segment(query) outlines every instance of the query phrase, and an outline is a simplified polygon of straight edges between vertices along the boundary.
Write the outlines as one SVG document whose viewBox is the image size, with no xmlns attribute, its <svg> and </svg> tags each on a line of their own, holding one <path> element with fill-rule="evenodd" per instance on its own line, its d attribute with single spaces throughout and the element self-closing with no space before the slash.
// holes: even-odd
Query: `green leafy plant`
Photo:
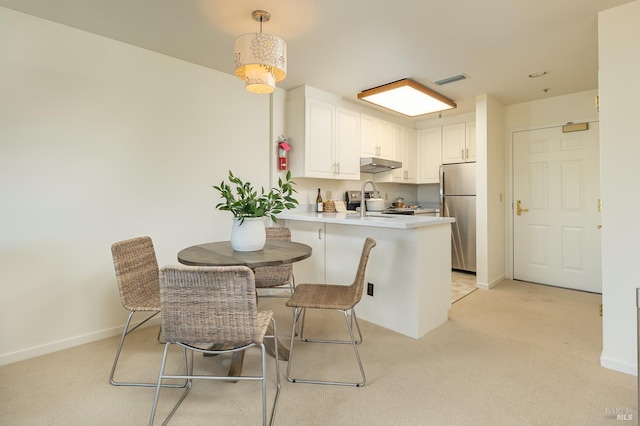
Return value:
<svg viewBox="0 0 640 426">
<path fill-rule="evenodd" d="M 230 185 L 223 180 L 220 185 L 213 186 L 220 194 L 224 201 L 216 205 L 216 208 L 222 211 L 229 211 L 242 222 L 246 218 L 270 216 L 273 222 L 277 222 L 276 215 L 284 210 L 294 208 L 298 202 L 292 195 L 297 192 L 292 186 L 296 184 L 291 179 L 291 173 L 289 170 L 286 175 L 286 180 L 278 179 L 278 187 L 274 187 L 267 193 L 263 186 L 259 194 L 254 188 L 250 182 L 244 182 L 229 170 L 229 179 Z"/>
</svg>

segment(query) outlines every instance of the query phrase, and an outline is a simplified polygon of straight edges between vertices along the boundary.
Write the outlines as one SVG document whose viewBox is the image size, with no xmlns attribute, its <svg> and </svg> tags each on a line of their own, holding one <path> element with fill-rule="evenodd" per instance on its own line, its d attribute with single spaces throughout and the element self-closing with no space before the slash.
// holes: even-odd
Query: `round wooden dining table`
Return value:
<svg viewBox="0 0 640 426">
<path fill-rule="evenodd" d="M 186 265 L 195 266 L 230 266 L 241 265 L 246 266 L 253 270 L 260 267 L 275 266 L 292 263 L 303 260 L 311 256 L 312 248 L 305 244 L 287 241 L 268 240 L 263 249 L 256 251 L 243 252 L 233 250 L 229 241 L 212 242 L 191 246 L 180 251 L 177 256 L 179 262 Z M 244 351 L 234 352 L 232 363 L 229 372 L 229 376 L 237 376 L 241 373 L 244 356 Z M 288 349 L 279 342 L 278 347 L 279 359 L 288 360 Z M 272 341 L 265 338 L 265 348 L 270 355 L 275 355 L 275 348 L 271 345 Z"/>
<path fill-rule="evenodd" d="M 194 266 L 226 266 L 243 265 L 253 269 L 266 266 L 276 266 L 296 262 L 310 257 L 312 252 L 311 247 L 305 244 L 287 241 L 280 241 L 268 240 L 262 250 L 245 252 L 233 250 L 229 241 L 211 242 L 185 248 L 178 253 L 178 261 L 183 264 Z"/>
</svg>

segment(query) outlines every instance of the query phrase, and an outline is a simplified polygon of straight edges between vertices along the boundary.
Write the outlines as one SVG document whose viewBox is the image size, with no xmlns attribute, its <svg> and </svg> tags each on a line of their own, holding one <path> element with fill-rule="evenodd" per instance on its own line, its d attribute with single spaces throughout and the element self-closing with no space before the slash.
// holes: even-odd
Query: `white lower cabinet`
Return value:
<svg viewBox="0 0 640 426">
<path fill-rule="evenodd" d="M 337 235 L 340 235 L 340 227 L 335 225 L 315 222 L 288 221 L 288 226 L 292 234 L 292 241 L 300 242 L 312 246 L 312 256 L 302 261 L 294 263 L 294 274 L 296 283 L 325 283 L 349 285 L 353 281 L 361 252 L 363 240 L 338 240 Z"/>
<path fill-rule="evenodd" d="M 304 243 L 312 247 L 312 256 L 299 262 L 294 263 L 294 275 L 296 283 L 326 283 L 325 268 L 325 223 L 297 221 L 287 221 L 292 234 L 292 241 Z"/>
</svg>

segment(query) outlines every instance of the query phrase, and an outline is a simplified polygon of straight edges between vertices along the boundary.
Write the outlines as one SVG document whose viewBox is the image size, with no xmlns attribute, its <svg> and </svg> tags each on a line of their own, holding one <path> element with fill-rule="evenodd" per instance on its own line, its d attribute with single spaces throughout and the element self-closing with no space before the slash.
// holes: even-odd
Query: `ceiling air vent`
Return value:
<svg viewBox="0 0 640 426">
<path fill-rule="evenodd" d="M 462 80 L 470 78 L 466 75 L 464 74 L 460 74 L 454 76 L 443 79 L 440 80 L 435 82 L 436 85 L 444 85 Z"/>
</svg>

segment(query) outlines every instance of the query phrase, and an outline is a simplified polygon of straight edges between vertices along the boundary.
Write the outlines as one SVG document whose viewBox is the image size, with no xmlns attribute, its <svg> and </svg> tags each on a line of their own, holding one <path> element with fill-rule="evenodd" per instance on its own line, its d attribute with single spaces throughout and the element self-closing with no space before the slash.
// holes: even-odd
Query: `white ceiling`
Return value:
<svg viewBox="0 0 640 426">
<path fill-rule="evenodd" d="M 597 12 L 632 1 L 630 0 L 451 0 L 447 1 L 421 0 L 180 0 L 0 0 L 2 6 L 118 40 L 228 73 L 233 75 L 233 48 L 235 38 L 240 34 L 259 31 L 259 24 L 250 17 L 253 10 L 264 9 L 271 13 L 271 20 L 263 25 L 263 31 L 283 38 L 288 44 L 288 77 L 278 85 L 286 90 L 307 84 L 359 102 L 355 96 L 362 90 L 407 77 L 411 78 L 458 102 L 458 109 L 442 115 L 473 111 L 477 94 L 489 94 L 506 105 L 593 89 L 597 88 Z M 468 75 L 470 79 L 438 87 L 432 82 L 461 73 Z M 527 75 L 548 70 L 547 76 L 533 79 Z M 243 83 L 238 79 L 238 89 L 243 90 Z"/>
</svg>

